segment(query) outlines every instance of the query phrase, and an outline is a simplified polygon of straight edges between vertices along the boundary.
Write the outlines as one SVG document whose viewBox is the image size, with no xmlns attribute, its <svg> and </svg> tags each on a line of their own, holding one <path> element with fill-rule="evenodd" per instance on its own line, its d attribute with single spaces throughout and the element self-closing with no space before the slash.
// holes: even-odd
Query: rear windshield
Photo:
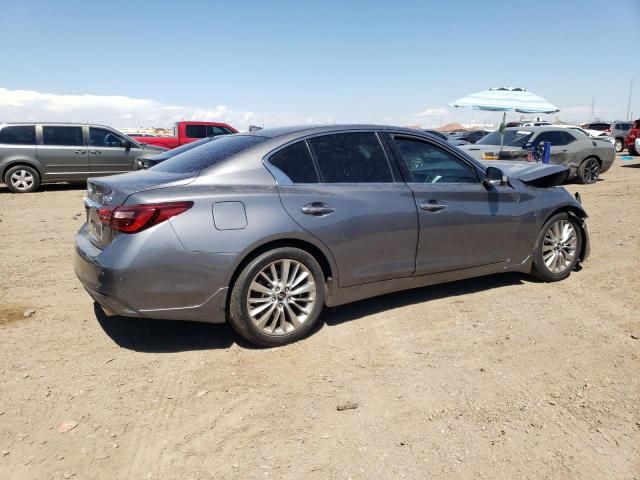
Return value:
<svg viewBox="0 0 640 480">
<path fill-rule="evenodd" d="M 503 144 L 505 146 L 521 147 L 532 137 L 532 132 L 523 130 L 505 130 Z M 475 143 L 478 145 L 500 145 L 501 143 L 499 130 L 490 133 Z"/>
<path fill-rule="evenodd" d="M 239 135 L 225 135 L 207 143 L 179 154 L 151 168 L 152 170 L 170 173 L 182 173 L 197 172 L 207 168 L 240 152 L 256 145 L 266 140 L 266 137 L 247 135 Z"/>
</svg>

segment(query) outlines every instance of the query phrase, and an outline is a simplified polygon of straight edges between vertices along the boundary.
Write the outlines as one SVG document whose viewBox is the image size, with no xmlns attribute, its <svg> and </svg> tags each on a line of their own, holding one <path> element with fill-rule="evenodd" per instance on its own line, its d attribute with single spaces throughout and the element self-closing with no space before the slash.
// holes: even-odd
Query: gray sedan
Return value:
<svg viewBox="0 0 640 480">
<path fill-rule="evenodd" d="M 488 168 L 435 136 L 404 128 L 356 125 L 271 129 L 222 137 L 169 159 L 148 170 L 88 180 L 87 221 L 76 236 L 75 272 L 87 290 L 108 314 L 159 319 L 192 320 L 215 323 L 228 321 L 237 332 L 252 343 L 264 346 L 281 345 L 302 338 L 315 328 L 324 305 L 334 306 L 386 293 L 494 273 L 511 271 L 531 273 L 544 281 L 564 280 L 589 254 L 589 239 L 585 223 L 586 213 L 576 198 L 559 186 L 568 173 L 567 167 L 515 162 L 496 162 Z"/>
<path fill-rule="evenodd" d="M 502 150 L 500 148 L 500 133 L 496 131 L 491 133 L 473 145 L 466 145 L 458 147 L 479 160 L 493 160 L 497 159 L 512 160 L 525 160 L 527 156 L 527 148 L 535 148 L 542 142 L 551 142 L 550 164 L 564 165 L 569 168 L 569 179 L 575 178 L 581 183 L 589 184 L 596 182 L 600 174 L 607 171 L 611 166 L 615 158 L 615 151 L 613 145 L 606 138 L 591 137 L 583 130 L 579 128 L 568 128 L 557 126 L 541 126 L 537 127 L 517 127 L 505 129 Z"/>
</svg>

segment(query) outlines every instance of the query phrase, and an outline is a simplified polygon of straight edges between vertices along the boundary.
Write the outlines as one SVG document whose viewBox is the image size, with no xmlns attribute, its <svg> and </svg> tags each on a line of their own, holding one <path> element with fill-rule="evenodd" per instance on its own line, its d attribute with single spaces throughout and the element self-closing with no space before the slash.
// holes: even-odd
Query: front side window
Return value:
<svg viewBox="0 0 640 480">
<path fill-rule="evenodd" d="M 300 141 L 283 149 L 272 155 L 268 162 L 282 171 L 294 183 L 318 183 L 319 179 L 309 151 L 304 141 Z"/>
<path fill-rule="evenodd" d="M 553 146 L 562 146 L 566 145 L 576 139 L 566 132 L 554 131 L 541 132 L 535 139 L 533 143 L 538 144 L 545 142 L 549 142 Z"/>
<path fill-rule="evenodd" d="M 25 125 L 23 126 L 7 126 L 0 130 L 0 144 L 27 145 L 35 145 L 36 142 L 35 137 L 35 125 Z"/>
<path fill-rule="evenodd" d="M 206 125 L 186 125 L 186 136 L 189 138 L 203 138 L 207 136 Z"/>
<path fill-rule="evenodd" d="M 111 131 L 106 129 L 90 127 L 89 145 L 93 147 L 125 147 L 125 140 Z"/>
<path fill-rule="evenodd" d="M 406 137 L 395 137 L 393 142 L 410 176 L 409 182 L 420 183 L 478 183 L 478 177 L 474 168 L 468 165 L 450 153 L 434 145 L 419 140 Z"/>
<path fill-rule="evenodd" d="M 68 146 L 84 146 L 82 131 L 82 127 L 76 126 L 43 126 L 43 145 Z"/>
<path fill-rule="evenodd" d="M 393 177 L 384 151 L 375 133 L 371 132 L 353 132 L 327 135 L 311 138 L 309 142 L 316 158 L 323 182 L 330 183 L 378 183 L 393 182 Z"/>
<path fill-rule="evenodd" d="M 206 126 L 206 136 L 213 136 L 230 134 L 234 133 L 228 129 L 224 127 L 218 126 Z"/>
</svg>

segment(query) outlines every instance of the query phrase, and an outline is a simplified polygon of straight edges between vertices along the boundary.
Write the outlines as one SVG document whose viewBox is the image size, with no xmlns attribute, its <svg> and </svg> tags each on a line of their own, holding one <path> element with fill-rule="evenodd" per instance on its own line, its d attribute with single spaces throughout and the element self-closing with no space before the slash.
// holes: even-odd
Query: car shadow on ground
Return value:
<svg viewBox="0 0 640 480">
<path fill-rule="evenodd" d="M 259 348 L 250 344 L 236 334 L 228 324 L 212 324 L 196 322 L 145 319 L 116 316 L 108 317 L 98 304 L 94 304 L 95 316 L 105 333 L 120 347 L 140 352 L 163 353 L 198 350 L 226 349 L 235 344 L 248 349 Z M 485 290 L 513 285 L 518 285 L 531 280 L 526 275 L 518 273 L 506 273 L 420 288 L 389 294 L 337 307 L 325 308 L 317 327 L 313 330 L 312 335 L 326 325 L 330 327 L 393 309 L 447 297 L 454 297 Z"/>
<path fill-rule="evenodd" d="M 118 346 L 134 351 L 154 353 L 167 353 L 184 351 L 218 349 L 226 349 L 236 343 L 244 347 L 252 347 L 242 339 L 226 324 L 210 324 L 206 323 L 172 320 L 161 320 L 115 316 L 107 316 L 98 304 L 94 302 L 94 312 L 97 320 L 104 331 Z"/>
<path fill-rule="evenodd" d="M 498 274 L 408 290 L 389 294 L 333 308 L 326 308 L 321 318 L 327 326 L 334 326 L 369 315 L 376 314 L 389 310 L 448 297 L 455 297 L 486 290 L 514 285 L 520 285 L 526 282 L 535 282 L 536 280 L 531 277 L 521 273 L 510 273 Z"/>
<path fill-rule="evenodd" d="M 632 164 L 626 164 L 620 165 L 624 168 L 640 168 L 640 163 L 636 163 Z"/>
</svg>

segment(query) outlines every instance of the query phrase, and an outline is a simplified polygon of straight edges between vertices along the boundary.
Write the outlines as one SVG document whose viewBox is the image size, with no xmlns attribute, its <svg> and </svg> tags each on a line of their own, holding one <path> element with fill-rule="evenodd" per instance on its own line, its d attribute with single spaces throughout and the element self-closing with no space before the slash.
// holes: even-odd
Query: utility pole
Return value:
<svg viewBox="0 0 640 480">
<path fill-rule="evenodd" d="M 633 82 L 633 77 L 632 77 L 630 85 L 629 93 L 628 97 L 627 114 L 626 118 L 627 120 L 631 120 L 630 113 L 630 107 L 632 94 Z"/>
<path fill-rule="evenodd" d="M 592 97 L 591 108 L 590 116 L 589 121 L 592 122 L 593 120 L 594 113 L 594 109 L 595 97 Z"/>
</svg>

